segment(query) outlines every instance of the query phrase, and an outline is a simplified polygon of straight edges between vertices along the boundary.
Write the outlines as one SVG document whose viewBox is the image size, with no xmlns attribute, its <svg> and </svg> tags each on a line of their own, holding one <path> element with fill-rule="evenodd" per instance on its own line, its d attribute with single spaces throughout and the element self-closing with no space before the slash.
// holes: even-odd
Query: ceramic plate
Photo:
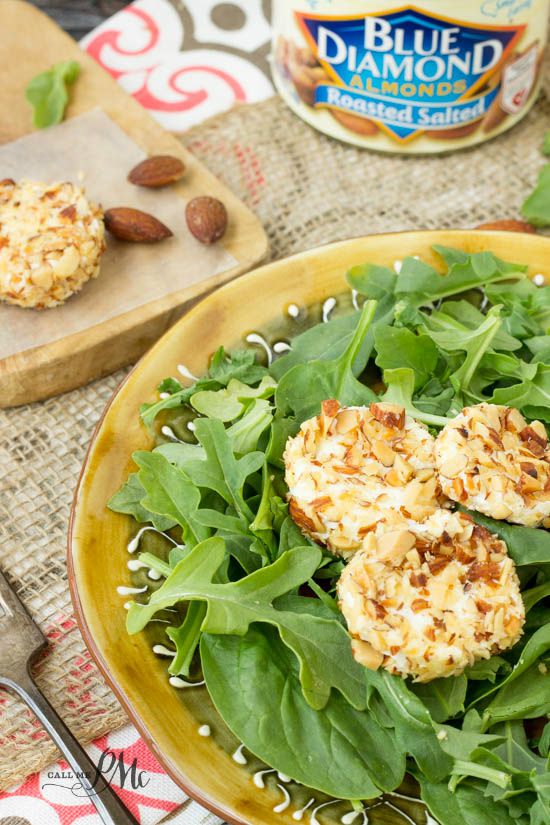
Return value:
<svg viewBox="0 0 550 825">
<path fill-rule="evenodd" d="M 176 689 L 167 682 L 166 661 L 152 652 L 152 644 L 162 640 L 162 626 L 131 637 L 125 632 L 125 599 L 116 588 L 140 584 L 139 573 L 131 574 L 127 567 L 128 555 L 126 548 L 136 529 L 133 519 L 108 511 L 106 503 L 132 470 L 131 452 L 152 447 L 151 439 L 139 420 L 140 404 L 156 398 L 156 386 L 165 375 L 176 375 L 180 363 L 197 376 L 206 370 L 209 357 L 217 347 L 255 346 L 264 358 L 277 342 L 285 342 L 329 313 L 346 312 L 352 300 L 343 275 L 350 266 L 367 261 L 388 266 L 408 255 L 419 255 L 436 264 L 429 250 L 434 243 L 463 248 L 469 252 L 490 249 L 503 258 L 528 264 L 531 274 L 546 270 L 550 256 L 550 239 L 531 235 L 467 231 L 430 231 L 371 236 L 326 246 L 263 267 L 223 287 L 196 306 L 167 333 L 139 363 L 115 394 L 96 430 L 75 495 L 69 538 L 69 565 L 71 589 L 79 624 L 91 653 L 130 716 L 168 772 L 193 797 L 228 821 L 253 825 L 330 822 L 404 825 L 434 823 L 424 807 L 416 801 L 413 784 L 368 804 L 365 813 L 353 815 L 349 802 L 337 802 L 269 772 L 257 777 L 265 766 L 246 751 L 240 760 L 239 744 L 216 714 L 204 687 Z M 204 734 L 208 724 L 212 735 Z"/>
</svg>

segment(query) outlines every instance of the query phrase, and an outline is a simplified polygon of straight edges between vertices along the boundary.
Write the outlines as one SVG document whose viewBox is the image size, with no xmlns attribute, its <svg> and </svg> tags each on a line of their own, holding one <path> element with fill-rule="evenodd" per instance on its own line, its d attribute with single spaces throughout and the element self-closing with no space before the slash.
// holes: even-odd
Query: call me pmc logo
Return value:
<svg viewBox="0 0 550 825">
<path fill-rule="evenodd" d="M 477 90 L 482 91 L 489 78 L 497 71 L 523 32 L 525 26 L 497 26 L 475 25 L 422 12 L 411 6 L 391 12 L 357 16 L 326 17 L 296 12 L 296 17 L 307 39 L 328 75 L 327 83 L 332 80 L 340 87 L 344 86 L 351 95 L 363 96 L 373 102 L 387 101 L 402 106 L 406 103 L 412 115 L 407 114 L 402 125 L 380 116 L 381 125 L 397 139 L 408 139 L 420 131 L 417 116 L 421 106 L 428 111 L 439 106 L 443 112 L 457 102 L 471 99 Z M 319 86 L 318 105 L 325 105 L 327 84 Z M 496 92 L 493 88 L 487 101 L 494 99 Z"/>
</svg>

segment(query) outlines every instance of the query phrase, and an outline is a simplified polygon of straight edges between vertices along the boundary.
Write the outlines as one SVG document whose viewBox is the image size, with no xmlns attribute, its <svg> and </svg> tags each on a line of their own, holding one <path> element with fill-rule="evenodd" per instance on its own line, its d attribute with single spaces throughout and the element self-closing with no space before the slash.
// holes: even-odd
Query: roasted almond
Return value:
<svg viewBox="0 0 550 825">
<path fill-rule="evenodd" d="M 227 210 L 222 202 L 210 196 L 200 196 L 191 200 L 187 205 L 185 214 L 188 227 L 192 235 L 203 244 L 212 244 L 221 238 L 225 233 L 228 221 Z"/>
<path fill-rule="evenodd" d="M 149 214 L 137 209 L 126 207 L 119 207 L 106 210 L 104 217 L 105 225 L 108 231 L 118 239 L 131 242 L 156 243 L 173 235 L 172 231 L 156 218 Z"/>
<path fill-rule="evenodd" d="M 185 165 L 180 159 L 169 155 L 156 155 L 142 161 L 133 168 L 128 175 L 128 180 L 135 185 L 151 188 L 157 188 L 169 185 L 180 179 L 185 174 Z"/>
<path fill-rule="evenodd" d="M 476 230 L 505 231 L 510 232 L 518 232 L 536 234 L 536 228 L 524 221 L 512 219 L 503 219 L 501 220 L 485 222 L 480 224 L 475 227 Z"/>
</svg>

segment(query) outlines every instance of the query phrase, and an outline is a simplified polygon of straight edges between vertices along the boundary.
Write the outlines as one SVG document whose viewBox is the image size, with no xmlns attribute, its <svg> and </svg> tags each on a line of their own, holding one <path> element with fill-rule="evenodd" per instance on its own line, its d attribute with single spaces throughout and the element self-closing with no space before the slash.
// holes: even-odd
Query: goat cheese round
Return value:
<svg viewBox="0 0 550 825">
<path fill-rule="evenodd" d="M 101 208 L 87 199 L 82 188 L 68 182 L 49 184 L 27 180 L 16 183 L 9 178 L 0 182 L 0 300 L 23 307 L 42 309 L 58 305 L 80 290 L 87 281 L 99 274 L 100 257 L 105 247 L 103 215 Z"/>
<path fill-rule="evenodd" d="M 450 498 L 471 509 L 495 518 L 529 526 L 550 526 L 550 451 L 545 427 L 539 420 L 528 424 L 518 410 L 504 406 L 484 403 L 464 408 L 460 414 L 442 429 L 436 440 L 435 457 L 443 492 Z"/>
<path fill-rule="evenodd" d="M 388 531 L 383 528 L 370 533 L 361 552 L 356 554 L 343 571 L 337 586 L 340 607 L 353 638 L 352 645 L 355 659 L 374 670 L 381 666 L 393 674 L 413 677 L 416 682 L 427 682 L 437 678 L 458 675 L 467 667 L 515 644 L 521 635 L 525 614 L 514 564 L 501 540 L 463 514 L 440 510 L 413 531 L 404 527 Z"/>
<path fill-rule="evenodd" d="M 362 546 L 366 536 L 380 523 L 386 525 L 421 522 L 445 503 L 435 471 L 434 440 L 425 426 L 406 415 L 403 407 L 385 403 L 374 403 L 367 407 L 341 407 L 336 400 L 323 401 L 321 415 L 304 422 L 298 434 L 288 440 L 284 456 L 290 514 L 303 533 L 344 557 L 350 556 Z"/>
</svg>

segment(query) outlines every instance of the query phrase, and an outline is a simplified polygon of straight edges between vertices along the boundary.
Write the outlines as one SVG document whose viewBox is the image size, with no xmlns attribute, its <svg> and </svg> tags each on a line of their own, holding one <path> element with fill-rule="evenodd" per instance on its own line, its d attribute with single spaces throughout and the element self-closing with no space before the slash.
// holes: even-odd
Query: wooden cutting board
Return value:
<svg viewBox="0 0 550 825">
<path fill-rule="evenodd" d="M 83 331 L 11 355 L 0 361 L 0 407 L 9 407 L 42 399 L 72 389 L 133 362 L 196 300 L 219 285 L 249 270 L 266 256 L 268 249 L 267 237 L 257 218 L 172 135 L 168 133 L 65 33 L 45 15 L 28 3 L 17 0 L 1 0 L 0 9 L 0 107 L 4 115 L 0 120 L 0 144 L 12 141 L 33 131 L 31 109 L 24 97 L 24 90 L 30 79 L 61 60 L 78 60 L 81 66 L 80 76 L 71 88 L 66 120 L 99 107 L 147 154 L 170 154 L 181 158 L 187 167 L 186 176 L 174 189 L 185 201 L 199 194 L 210 194 L 224 202 L 231 218 L 223 243 L 224 250 L 237 262 L 230 268 L 216 274 L 206 272 L 199 282 L 106 320 Z"/>
</svg>

